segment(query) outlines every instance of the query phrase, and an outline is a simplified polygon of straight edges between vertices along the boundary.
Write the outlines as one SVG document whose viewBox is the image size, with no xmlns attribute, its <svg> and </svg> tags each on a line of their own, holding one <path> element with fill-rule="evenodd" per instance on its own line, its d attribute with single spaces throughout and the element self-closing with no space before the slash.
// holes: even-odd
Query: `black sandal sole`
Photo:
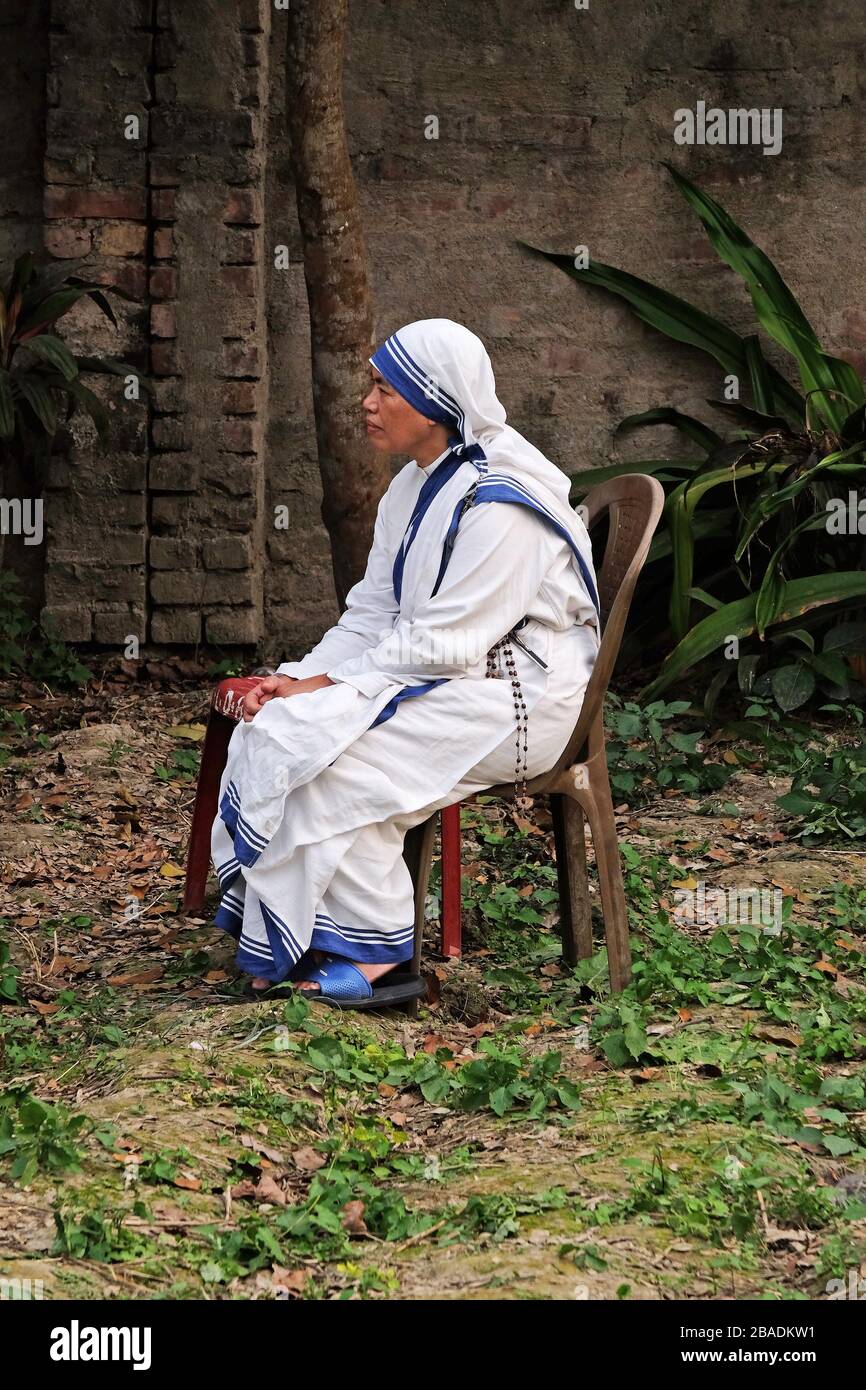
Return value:
<svg viewBox="0 0 866 1390">
<path fill-rule="evenodd" d="M 371 997 L 355 1000 L 345 1000 L 330 998 L 313 991 L 299 991 L 311 1000 L 337 1008 L 363 1010 L 395 1007 L 419 998 L 427 998 L 427 985 L 425 980 L 419 976 L 406 973 L 389 972 L 384 978 L 388 982 L 378 986 L 373 982 L 373 993 Z"/>
</svg>

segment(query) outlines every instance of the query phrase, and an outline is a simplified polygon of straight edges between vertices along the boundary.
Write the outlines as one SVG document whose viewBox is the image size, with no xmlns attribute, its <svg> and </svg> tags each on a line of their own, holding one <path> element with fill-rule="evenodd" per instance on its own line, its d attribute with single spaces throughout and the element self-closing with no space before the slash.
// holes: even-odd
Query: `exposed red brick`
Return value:
<svg viewBox="0 0 866 1390">
<path fill-rule="evenodd" d="M 247 228 L 231 227 L 223 227 L 221 260 L 224 265 L 254 265 L 258 259 L 257 237 L 255 232 Z"/>
<path fill-rule="evenodd" d="M 257 282 L 257 275 L 254 266 L 223 265 L 220 270 L 220 277 L 225 287 L 233 293 L 251 297 L 256 294 Z"/>
<path fill-rule="evenodd" d="M 227 377 L 249 377 L 258 378 L 260 374 L 259 352 L 257 345 L 241 340 L 231 340 L 223 342 L 222 359 L 223 375 Z"/>
<path fill-rule="evenodd" d="M 144 221 L 146 216 L 146 197 L 144 189 L 117 189 L 99 190 L 58 185 L 47 185 L 44 194 L 44 213 L 47 218 L 115 218 Z"/>
<path fill-rule="evenodd" d="M 177 336 L 176 313 L 176 305 L 172 303 L 159 303 L 151 305 L 150 320 L 151 335 L 156 338 L 167 339 L 173 339 Z"/>
<path fill-rule="evenodd" d="M 170 644 L 187 645 L 199 643 L 201 633 L 201 617 L 196 608 L 164 608 L 152 615 L 151 624 L 151 637 L 154 642 Z"/>
<path fill-rule="evenodd" d="M 252 416 L 244 418 L 226 418 L 221 422 L 220 431 L 222 446 L 226 451 L 233 453 L 253 453 L 258 449 L 261 439 L 261 433 L 258 420 Z"/>
<path fill-rule="evenodd" d="M 147 298 L 147 267 L 142 263 L 126 260 L 118 260 L 105 266 L 92 268 L 88 272 L 96 282 L 107 287 L 115 287 L 135 301 L 142 302 Z"/>
<path fill-rule="evenodd" d="M 231 190 L 225 206 L 224 221 L 229 224 L 250 225 L 260 225 L 262 219 L 261 204 L 261 198 L 257 190 L 236 188 Z"/>
<path fill-rule="evenodd" d="M 241 415 L 254 413 L 257 407 L 257 382 L 244 380 L 226 382 L 221 393 L 223 412 L 228 415 Z"/>
<path fill-rule="evenodd" d="M 92 248 L 92 231 L 86 226 L 63 224 L 45 226 L 44 245 L 49 254 L 59 258 L 74 258 L 88 255 Z"/>
<path fill-rule="evenodd" d="M 208 614 L 206 621 L 207 641 L 219 644 L 255 645 L 261 635 L 261 618 L 256 609 L 248 606 L 234 609 L 225 609 Z"/>
<path fill-rule="evenodd" d="M 96 243 L 101 254 L 109 256 L 126 257 L 140 257 L 145 255 L 147 242 L 147 225 L 134 222 L 117 221 L 103 223 L 97 230 Z"/>
<path fill-rule="evenodd" d="M 151 269 L 150 276 L 150 293 L 153 298 L 159 300 L 173 299 L 177 297 L 177 271 L 172 267 L 159 267 Z"/>
<path fill-rule="evenodd" d="M 155 220 L 172 222 L 176 220 L 176 190 L 172 188 L 154 188 L 151 193 L 151 209 Z"/>
<path fill-rule="evenodd" d="M 163 377 L 175 376 L 179 374 L 179 359 L 175 343 L 171 341 L 162 341 L 151 343 L 151 369 L 154 376 Z"/>
<path fill-rule="evenodd" d="M 164 260 L 173 259 L 175 252 L 175 244 L 174 229 L 170 227 L 157 227 L 154 232 L 154 241 L 153 246 L 154 258 L 158 260 Z"/>
</svg>

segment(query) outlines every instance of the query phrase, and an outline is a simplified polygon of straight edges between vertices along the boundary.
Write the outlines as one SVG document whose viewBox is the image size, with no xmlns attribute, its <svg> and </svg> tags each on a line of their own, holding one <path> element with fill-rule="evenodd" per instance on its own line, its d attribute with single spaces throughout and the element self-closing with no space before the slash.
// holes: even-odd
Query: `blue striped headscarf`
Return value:
<svg viewBox="0 0 866 1390">
<path fill-rule="evenodd" d="M 570 504 L 570 478 L 506 422 L 506 413 L 497 396 L 491 361 L 482 341 L 465 326 L 447 319 L 428 319 L 407 324 L 389 337 L 369 359 L 391 386 L 423 416 L 441 423 L 451 431 L 448 441 L 454 457 L 475 463 L 482 476 L 476 495 L 476 504 L 485 501 L 508 501 L 528 505 L 569 541 L 577 571 L 597 612 L 599 607 L 588 530 Z"/>
</svg>

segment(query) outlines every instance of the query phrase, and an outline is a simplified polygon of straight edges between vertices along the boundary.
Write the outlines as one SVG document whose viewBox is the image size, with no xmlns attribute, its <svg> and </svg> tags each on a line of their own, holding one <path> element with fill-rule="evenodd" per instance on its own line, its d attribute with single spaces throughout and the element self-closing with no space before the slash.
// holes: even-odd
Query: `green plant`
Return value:
<svg viewBox="0 0 866 1390">
<path fill-rule="evenodd" d="M 719 789 L 728 781 L 734 769 L 721 762 L 709 761 L 696 747 L 704 736 L 704 731 L 681 732 L 665 726 L 690 709 L 690 701 L 655 701 L 643 707 L 635 702 L 623 701 L 609 691 L 605 711 L 607 760 L 612 788 L 617 798 L 632 801 L 657 795 L 660 789 L 675 789 L 690 793 Z"/>
<path fill-rule="evenodd" d="M 82 1130 L 91 1123 L 85 1115 L 70 1116 L 63 1105 L 50 1105 L 27 1093 L 12 1092 L 0 1097 L 0 1155 L 12 1155 L 10 1173 L 12 1180 L 28 1185 L 40 1169 L 53 1174 L 80 1170 L 81 1151 L 76 1142 Z"/>
<path fill-rule="evenodd" d="M 0 570 L 0 673 L 7 675 L 19 672 L 34 680 L 53 685 L 69 686 L 83 684 L 92 677 L 92 672 L 79 661 L 74 651 L 55 633 L 50 620 L 39 621 L 28 615 L 17 576 L 11 570 Z"/>
<path fill-rule="evenodd" d="M 200 751 L 195 749 L 179 749 L 173 751 L 171 756 L 170 765 L 158 764 L 155 768 L 156 775 L 163 781 L 170 780 L 188 784 L 194 781 L 198 774 Z"/>
<path fill-rule="evenodd" d="M 824 749 L 799 749 L 796 754 L 798 762 L 790 791 L 776 800 L 780 808 L 799 819 L 802 825 L 795 835 L 809 845 L 833 838 L 862 839 L 866 832 L 866 749 L 860 745 L 850 748 L 841 748 L 828 754 Z"/>
<path fill-rule="evenodd" d="M 110 415 L 100 398 L 84 381 L 84 377 L 109 374 L 134 378 L 138 389 L 148 390 L 136 369 L 116 359 L 74 354 L 54 330 L 59 320 L 85 297 L 90 298 L 117 328 L 117 323 L 105 290 L 128 299 L 116 286 L 105 287 L 77 273 L 82 263 L 63 259 L 39 265 L 31 252 L 16 260 L 5 291 L 0 288 L 0 458 L 5 506 L 22 508 L 36 506 L 40 515 L 28 517 L 26 524 L 13 525 L 3 539 L 3 566 L 14 571 L 21 581 L 28 615 L 35 620 L 42 605 L 45 544 L 32 544 L 37 525 L 41 532 L 41 498 L 54 443 L 62 419 L 68 423 L 78 411 L 90 416 L 102 444 L 108 441 Z"/>
<path fill-rule="evenodd" d="M 50 329 L 86 295 L 96 304 L 116 329 L 117 323 L 103 285 L 75 274 L 82 262 L 63 259 L 39 266 L 31 252 L 16 260 L 6 292 L 0 291 L 0 441 L 22 445 L 32 459 L 44 458 L 52 445 L 63 409 L 67 420 L 79 409 L 89 414 L 103 443 L 107 441 L 109 418 L 106 408 L 81 379 L 82 375 L 109 373 L 122 376 L 139 374 L 129 364 L 113 359 L 75 355 Z M 115 285 L 109 287 L 110 292 L 128 299 Z"/>
<path fill-rule="evenodd" d="M 757 335 L 743 337 L 711 315 L 648 282 L 600 262 L 578 267 L 573 259 L 521 243 L 524 250 L 557 266 L 579 283 L 596 287 L 625 301 L 641 321 L 670 338 L 708 353 L 727 373 L 728 399 L 708 402 L 744 427 L 728 440 L 701 421 L 665 406 L 623 419 L 620 431 L 665 424 L 681 431 L 699 458 L 634 461 L 574 475 L 576 501 L 595 483 L 624 472 L 650 472 L 666 483 L 665 528 L 655 539 L 649 557 L 643 627 L 653 621 L 661 592 L 667 591 L 669 630 L 675 646 L 643 696 L 654 700 L 698 662 L 721 653 L 731 639 L 763 638 L 769 630 L 806 626 L 832 627 L 844 607 L 863 603 L 866 591 L 861 525 L 833 528 L 842 501 L 853 495 L 855 523 L 866 484 L 866 387 L 850 364 L 827 353 L 775 266 L 718 203 L 668 164 L 675 185 L 700 220 L 719 256 L 745 280 L 760 325 L 795 361 L 803 394 L 766 360 Z M 863 653 L 862 631 L 853 649 L 837 640 L 836 655 Z M 716 674 L 720 684 L 729 678 L 734 665 L 728 660 Z M 694 603 L 711 608 L 710 615 L 694 623 Z M 751 406 L 739 401 L 740 384 L 749 382 Z"/>
<path fill-rule="evenodd" d="M 8 944 L 0 937 L 0 1002 L 20 1002 L 18 990 L 18 968 L 11 962 Z"/>
</svg>

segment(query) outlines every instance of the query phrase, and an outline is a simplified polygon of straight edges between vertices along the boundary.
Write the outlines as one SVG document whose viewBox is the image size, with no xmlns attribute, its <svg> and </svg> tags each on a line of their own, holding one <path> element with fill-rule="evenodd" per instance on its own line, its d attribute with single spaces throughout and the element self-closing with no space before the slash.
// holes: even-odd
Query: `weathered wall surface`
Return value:
<svg viewBox="0 0 866 1390">
<path fill-rule="evenodd" d="M 721 266 L 661 164 L 666 158 L 711 192 L 774 258 L 830 350 L 866 367 L 863 234 L 865 29 L 858 0 L 830 0 L 817 11 L 791 0 L 708 8 L 691 0 L 625 0 L 578 11 L 570 0 L 352 0 L 346 86 L 350 147 L 359 187 L 380 337 L 413 318 L 439 314 L 467 322 L 487 342 L 510 419 L 568 472 L 616 457 L 658 456 L 678 443 L 661 431 L 614 442 L 611 430 L 623 415 L 663 403 L 706 414 L 705 397 L 720 395 L 721 375 L 691 352 L 665 345 L 621 308 L 518 252 L 517 238 L 565 252 L 585 243 L 591 255 L 657 281 L 748 331 L 754 325 L 749 301 L 736 277 Z M 125 356 L 155 377 L 155 397 L 146 407 L 109 392 L 117 423 L 112 451 L 97 452 L 83 429 L 72 462 L 57 465 L 49 501 L 49 608 L 69 638 L 116 643 L 131 631 L 157 643 L 255 644 L 270 656 L 303 648 L 336 614 L 314 449 L 305 300 L 281 101 L 285 14 L 270 0 L 48 0 L 30 7 L 12 45 L 17 54 L 0 109 L 21 135 L 1 181 L 0 244 L 7 258 L 35 236 L 43 199 L 45 244 L 53 255 L 86 255 L 100 278 L 126 288 L 118 335 L 90 305 L 68 321 L 83 343 Z M 673 139 L 675 110 L 706 105 L 782 108 L 784 140 L 776 156 L 750 145 L 678 146 Z M 122 117 L 141 114 L 141 140 L 124 140 Z M 274 507 L 289 507 L 289 529 L 274 528 Z M 46 143 L 43 186 L 36 175 L 43 125 Z M 289 247 L 288 268 L 274 266 L 274 247 Z"/>
<path fill-rule="evenodd" d="M 48 61 L 48 0 L 41 0 L 25 5 L 19 0 L 0 0 L 0 49 L 4 56 L 4 79 L 0 89 L 0 121 L 3 133 L 3 156 L 0 162 L 0 265 L 9 267 L 18 255 L 39 242 L 41 234 L 45 129 L 45 89 Z"/>
</svg>

